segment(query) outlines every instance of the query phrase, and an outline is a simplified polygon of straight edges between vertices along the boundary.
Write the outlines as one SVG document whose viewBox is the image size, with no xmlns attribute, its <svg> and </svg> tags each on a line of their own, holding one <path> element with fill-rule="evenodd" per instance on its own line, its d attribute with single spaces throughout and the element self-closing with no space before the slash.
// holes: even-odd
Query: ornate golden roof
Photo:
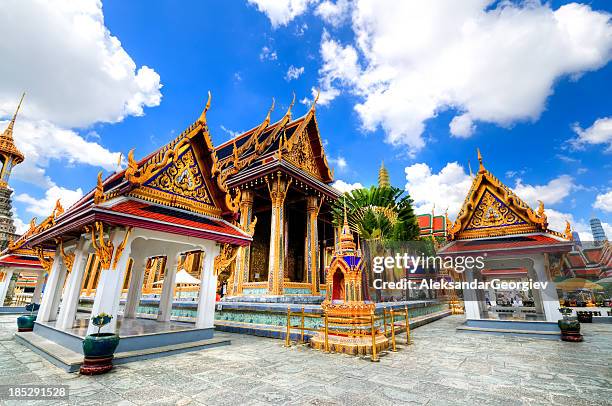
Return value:
<svg viewBox="0 0 612 406">
<path fill-rule="evenodd" d="M 478 149 L 479 170 L 473 180 L 471 187 L 455 222 L 448 230 L 448 239 L 453 240 L 490 237 L 539 232 L 546 232 L 560 237 L 567 238 L 568 233 L 561 234 L 548 229 L 547 217 L 544 210 L 544 204 L 540 201 L 537 211 L 533 210 L 509 188 L 487 170 L 484 166 L 481 154 Z"/>
<path fill-rule="evenodd" d="M 4 132 L 0 136 L 0 152 L 8 156 L 13 158 L 13 162 L 15 165 L 20 163 L 24 161 L 24 156 L 17 148 L 14 143 L 13 138 L 13 130 L 15 121 L 23 100 L 26 93 L 23 93 L 16 110 L 12 118 Z"/>
</svg>

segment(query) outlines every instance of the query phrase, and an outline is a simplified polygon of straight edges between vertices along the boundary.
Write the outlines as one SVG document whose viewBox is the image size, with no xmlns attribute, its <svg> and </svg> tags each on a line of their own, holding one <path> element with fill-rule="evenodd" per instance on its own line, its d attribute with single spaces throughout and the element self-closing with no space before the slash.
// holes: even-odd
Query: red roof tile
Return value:
<svg viewBox="0 0 612 406">
<path fill-rule="evenodd" d="M 8 255 L 0 258 L 0 266 L 9 267 L 17 267 L 38 268 L 42 268 L 40 262 L 37 258 L 29 257 L 18 255 Z"/>
<path fill-rule="evenodd" d="M 511 237 L 491 239 L 473 240 L 460 240 L 450 244 L 442 249 L 441 253 L 445 254 L 465 252 L 480 251 L 495 250 L 516 249 L 545 246 L 566 245 L 567 243 L 545 235 L 538 234 L 536 235 Z"/>
<path fill-rule="evenodd" d="M 128 200 L 110 207 L 111 211 L 127 214 L 141 218 L 164 222 L 198 229 L 205 231 L 210 231 L 244 238 L 245 234 L 230 225 L 224 221 L 187 212 L 174 209 L 164 206 L 153 205 L 138 201 Z"/>
</svg>

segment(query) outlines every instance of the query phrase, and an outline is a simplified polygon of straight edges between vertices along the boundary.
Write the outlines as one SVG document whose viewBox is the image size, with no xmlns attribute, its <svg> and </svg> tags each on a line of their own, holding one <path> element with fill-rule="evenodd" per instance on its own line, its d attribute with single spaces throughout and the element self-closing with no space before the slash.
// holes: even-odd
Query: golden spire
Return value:
<svg viewBox="0 0 612 406">
<path fill-rule="evenodd" d="M 353 236 L 350 228 L 348 222 L 346 208 L 346 196 L 344 196 L 344 205 L 343 203 L 344 216 L 343 225 L 340 237 L 340 247 L 342 251 L 346 249 L 351 250 L 355 250 L 355 244 Z"/>
<path fill-rule="evenodd" d="M 478 147 L 477 149 L 477 153 L 479 164 L 479 173 L 483 173 L 485 172 L 485 168 L 484 168 L 482 156 L 480 151 Z"/>
<path fill-rule="evenodd" d="M 387 170 L 384 165 L 384 161 L 382 161 L 381 164 L 379 171 L 378 178 L 378 186 L 381 187 L 390 187 L 390 179 L 389 174 Z"/>
<path fill-rule="evenodd" d="M 15 112 L 7 127 L 0 137 L 0 153 L 4 153 L 12 157 L 14 165 L 21 163 L 24 159 L 24 155 L 18 150 L 14 144 L 13 139 L 13 130 L 15 121 L 25 96 L 25 91 L 22 95 Z"/>
</svg>

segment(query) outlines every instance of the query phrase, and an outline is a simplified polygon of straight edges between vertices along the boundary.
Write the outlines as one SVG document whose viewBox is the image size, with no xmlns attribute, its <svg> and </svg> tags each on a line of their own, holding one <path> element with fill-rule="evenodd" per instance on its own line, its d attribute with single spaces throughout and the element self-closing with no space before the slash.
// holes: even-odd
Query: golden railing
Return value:
<svg viewBox="0 0 612 406">
<path fill-rule="evenodd" d="M 391 352 L 397 352 L 396 333 L 398 317 L 404 320 L 404 325 L 400 324 L 399 327 L 405 327 L 406 335 L 406 345 L 412 344 L 410 331 L 409 312 L 408 306 L 404 306 L 404 310 L 383 309 L 382 315 L 376 315 L 372 310 L 370 315 L 360 316 L 347 316 L 306 313 L 303 305 L 300 312 L 292 312 L 290 307 L 287 308 L 287 323 L 285 337 L 285 347 L 291 347 L 291 329 L 298 329 L 300 338 L 296 343 L 306 344 L 305 332 L 324 333 L 324 352 L 331 354 L 328 335 L 352 337 L 371 337 L 372 345 L 371 362 L 379 362 L 376 343 L 376 338 L 379 328 L 384 328 L 382 332 L 386 337 L 391 336 Z M 305 318 L 323 319 L 322 327 L 305 327 Z M 292 326 L 291 317 L 299 317 L 299 324 Z M 337 329 L 342 327 L 346 329 Z"/>
</svg>

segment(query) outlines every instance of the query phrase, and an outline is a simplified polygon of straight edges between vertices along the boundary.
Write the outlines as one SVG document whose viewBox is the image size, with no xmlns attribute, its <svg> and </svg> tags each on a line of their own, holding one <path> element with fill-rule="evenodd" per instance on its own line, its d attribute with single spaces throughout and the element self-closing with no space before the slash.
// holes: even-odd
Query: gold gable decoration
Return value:
<svg viewBox="0 0 612 406">
<path fill-rule="evenodd" d="M 496 198 L 489 190 L 485 190 L 484 194 L 483 194 L 470 219 L 466 228 L 470 230 L 473 229 L 494 227 L 509 225 L 521 224 L 525 222 L 513 211 L 506 205 Z"/>
<path fill-rule="evenodd" d="M 558 236 L 562 235 L 548 229 L 547 217 L 544 208 L 544 204 L 540 201 L 537 212 L 533 210 L 510 189 L 498 179 L 485 169 L 480 152 L 478 150 L 479 170 L 473 181 L 470 189 L 456 220 L 448 229 L 448 240 L 454 240 L 476 238 L 482 238 L 538 232 L 547 232 Z"/>
<path fill-rule="evenodd" d="M 318 167 L 306 129 L 305 129 L 297 136 L 292 138 L 291 142 L 283 142 L 279 149 L 279 157 L 291 163 L 297 167 L 304 170 L 318 179 L 322 181 L 322 177 Z"/>
<path fill-rule="evenodd" d="M 189 198 L 208 204 L 213 205 L 213 203 L 201 172 L 194 155 L 193 150 L 189 149 L 172 163 L 166 170 L 145 185 L 148 186 Z"/>
</svg>

